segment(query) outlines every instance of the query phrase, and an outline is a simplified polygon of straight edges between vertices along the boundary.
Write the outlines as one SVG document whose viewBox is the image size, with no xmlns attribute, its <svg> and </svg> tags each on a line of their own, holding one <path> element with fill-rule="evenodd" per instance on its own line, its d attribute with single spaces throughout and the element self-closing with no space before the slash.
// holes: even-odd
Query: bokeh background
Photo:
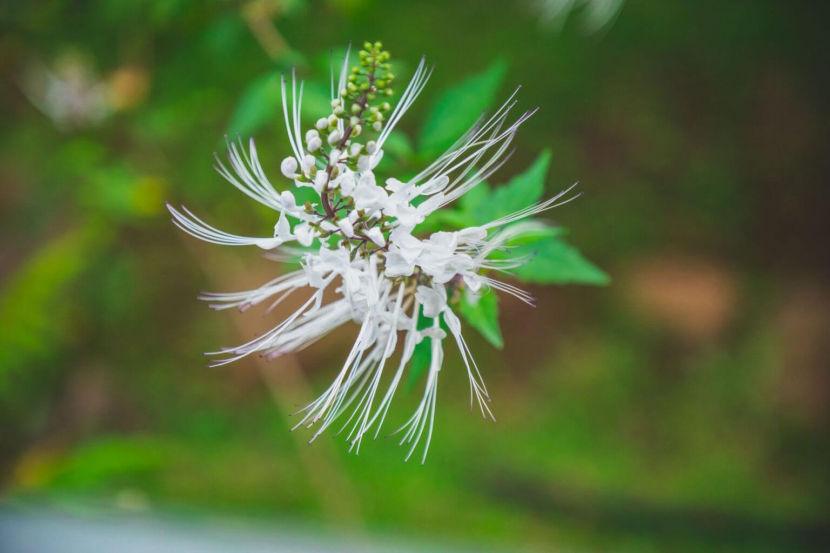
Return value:
<svg viewBox="0 0 830 553">
<path fill-rule="evenodd" d="M 828 537 L 830 308 L 827 187 L 828 7 L 820 3 L 763 0 L 626 2 L 480 1 L 265 0 L 197 2 L 190 0 L 5 1 L 0 16 L 0 234 L 0 518 L 46 512 L 84 525 L 103 516 L 168 522 L 233 521 L 289 532 L 326 536 L 336 544 L 390 539 L 425 550 L 574 551 L 791 551 L 818 548 Z M 554 212 L 550 220 L 570 228 L 569 241 L 613 277 L 610 287 L 535 287 L 539 309 L 502 299 L 503 352 L 470 331 L 469 338 L 493 395 L 496 425 L 470 414 L 458 354 L 449 353 L 437 411 L 436 434 L 426 466 L 402 463 L 404 452 L 390 441 L 368 442 L 355 458 L 335 439 L 306 446 L 307 434 L 289 432 L 289 414 L 326 386 L 353 336 L 345 332 L 294 357 L 263 364 L 251 358 L 221 369 L 207 370 L 201 352 L 245 340 L 274 320 L 258 314 L 213 313 L 194 298 L 199 290 L 242 290 L 271 278 L 280 267 L 250 251 L 213 247 L 184 236 L 170 223 L 163 202 L 184 203 L 228 231 L 263 233 L 274 217 L 236 192 L 210 168 L 224 133 L 255 135 L 267 171 L 274 175 L 288 151 L 275 84 L 278 72 L 296 66 L 301 76 L 327 90 L 329 59 L 350 41 L 383 40 L 405 80 L 421 53 L 438 62 L 431 84 L 401 124 L 388 167 L 407 174 L 423 164 L 419 143 L 425 117 L 445 89 L 478 75 L 484 89 L 470 101 L 496 101 L 521 83 L 520 107 L 542 107 L 519 134 L 517 151 L 494 186 L 522 170 L 546 147 L 553 151 L 547 190 L 553 194 L 579 179 L 584 197 Z M 325 108 L 312 88 L 304 115 L 308 123 Z M 404 393 L 391 415 L 402 420 L 418 392 Z"/>
</svg>

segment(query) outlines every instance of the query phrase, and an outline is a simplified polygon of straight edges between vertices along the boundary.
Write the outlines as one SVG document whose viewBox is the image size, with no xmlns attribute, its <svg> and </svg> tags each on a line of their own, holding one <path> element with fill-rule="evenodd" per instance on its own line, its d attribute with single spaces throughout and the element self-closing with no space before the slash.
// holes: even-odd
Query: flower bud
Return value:
<svg viewBox="0 0 830 553">
<path fill-rule="evenodd" d="M 371 155 L 375 153 L 377 149 L 377 146 L 375 141 L 369 141 L 366 145 L 366 152 Z"/>
<path fill-rule="evenodd" d="M 378 121 L 377 121 L 372 124 L 373 131 L 379 132 L 382 130 L 383 126 L 382 122 Z"/>
<path fill-rule="evenodd" d="M 329 119 L 324 117 L 319 119 L 318 119 L 315 125 L 317 129 L 322 131 L 327 129 L 329 125 Z"/>
<path fill-rule="evenodd" d="M 304 155 L 302 162 L 302 169 L 304 173 L 308 173 L 312 167 L 315 167 L 316 163 L 316 158 L 311 155 Z"/>
<path fill-rule="evenodd" d="M 327 139 L 327 140 L 330 145 L 334 145 L 338 143 L 341 139 L 341 135 L 339 130 L 333 130 L 329 135 Z"/>
<path fill-rule="evenodd" d="M 340 160 L 341 155 L 341 151 L 339 149 L 333 148 L 335 149 L 332 149 L 329 155 L 329 164 L 333 166 L 337 164 Z"/>
<path fill-rule="evenodd" d="M 297 176 L 298 162 L 294 157 L 287 157 L 282 161 L 281 166 L 281 172 L 286 178 L 293 179 Z"/>
<path fill-rule="evenodd" d="M 306 133 L 305 138 L 306 142 L 309 143 L 314 138 L 319 136 L 319 132 L 315 129 L 311 129 Z"/>
<path fill-rule="evenodd" d="M 321 138 L 317 137 L 313 137 L 312 139 L 308 141 L 308 149 L 310 152 L 314 152 L 318 150 L 322 145 L 322 141 Z"/>
</svg>

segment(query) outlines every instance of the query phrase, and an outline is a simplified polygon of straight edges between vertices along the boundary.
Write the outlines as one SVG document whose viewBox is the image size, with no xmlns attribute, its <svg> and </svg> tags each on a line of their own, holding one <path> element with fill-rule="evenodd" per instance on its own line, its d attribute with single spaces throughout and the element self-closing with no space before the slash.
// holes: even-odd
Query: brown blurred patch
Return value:
<svg viewBox="0 0 830 553">
<path fill-rule="evenodd" d="M 776 322 L 776 326 L 783 345 L 783 368 L 778 386 L 779 398 L 783 405 L 803 423 L 811 427 L 815 427 L 826 421 L 830 412 L 827 399 L 830 394 L 830 375 L 827 364 L 830 359 L 830 293 L 826 287 L 814 284 L 798 284 L 792 287 L 780 310 Z"/>
<path fill-rule="evenodd" d="M 49 438 L 55 438 L 60 440 L 69 439 L 102 429 L 128 431 L 136 428 L 141 417 L 138 409 L 133 405 L 128 396 L 112 378 L 113 371 L 112 367 L 93 365 L 73 371 L 69 376 L 63 391 L 55 403 L 55 408 L 50 414 L 44 433 Z"/>
<path fill-rule="evenodd" d="M 108 80 L 109 88 L 109 100 L 112 108 L 116 110 L 129 110 L 141 104 L 147 96 L 150 86 L 150 76 L 147 70 L 141 67 L 133 66 L 126 66 L 117 69 L 110 75 Z"/>
<path fill-rule="evenodd" d="M 654 324 L 660 325 L 684 338 L 694 340 L 709 339 L 721 333 L 735 315 L 737 304 L 737 290 L 734 276 L 730 271 L 711 260 L 681 255 L 670 255 L 643 260 L 632 268 L 621 280 L 621 289 L 634 310 Z"/>
</svg>

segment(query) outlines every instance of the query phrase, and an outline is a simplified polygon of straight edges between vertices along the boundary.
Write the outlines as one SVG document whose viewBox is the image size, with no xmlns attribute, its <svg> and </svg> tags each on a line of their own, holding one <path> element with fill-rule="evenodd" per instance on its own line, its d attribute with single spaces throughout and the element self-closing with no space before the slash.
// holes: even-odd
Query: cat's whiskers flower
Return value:
<svg viewBox="0 0 830 553">
<path fill-rule="evenodd" d="M 204 293 L 198 296 L 216 310 L 235 308 L 243 311 L 260 304 L 269 312 L 297 292 L 309 291 L 296 310 L 273 328 L 243 344 L 207 354 L 220 357 L 211 366 L 222 366 L 255 353 L 269 359 L 301 350 L 321 340 L 340 327 L 357 324 L 356 340 L 332 384 L 316 399 L 298 411 L 295 427 L 312 428 L 311 443 L 338 420 L 344 419 L 335 435 L 344 435 L 350 450 L 359 453 L 365 435 L 379 436 L 394 397 L 420 343 L 430 350 L 423 396 L 411 417 L 392 434 L 401 434 L 400 444 L 410 444 L 406 459 L 423 443 L 423 463 L 433 436 L 439 375 L 443 366 L 445 340 L 451 337 L 461 356 L 469 383 L 471 410 L 477 405 L 482 417 L 495 419 L 489 405 L 491 398 L 453 308 L 459 292 L 474 296 L 496 289 L 533 306 L 534 300 L 527 291 L 492 277 L 490 273 L 505 274 L 531 260 L 533 254 L 511 255 L 513 243 L 524 236 L 545 231 L 543 224 L 522 221 L 573 199 L 563 199 L 566 192 L 479 226 L 424 236 L 418 232 L 426 217 L 460 198 L 493 175 L 512 154 L 511 144 L 520 126 L 536 111 L 529 111 L 510 121 L 518 87 L 490 118 L 483 117 L 430 165 L 407 182 L 391 178 L 379 183 L 375 173 L 389 135 L 426 86 L 433 70 L 422 57 L 397 106 L 375 100 L 392 94 L 389 55 L 379 43 L 367 44 L 359 53 L 360 65 L 349 69 L 350 47 L 335 77 L 334 65 L 331 72 L 331 112 L 303 134 L 301 118 L 304 84 L 292 70 L 290 95 L 286 76 L 281 76 L 282 111 L 292 155 L 281 161 L 280 172 L 296 189 L 313 188 L 320 200 L 297 205 L 295 193 L 268 180 L 252 138 L 246 150 L 241 141 L 227 141 L 227 163 L 216 157 L 216 171 L 248 197 L 278 212 L 273 236 L 255 237 L 234 235 L 215 228 L 185 208 L 168 207 L 176 225 L 195 238 L 220 245 L 253 246 L 267 250 L 266 258 L 300 265 L 298 269 L 275 278 L 256 289 L 229 293 Z M 377 133 L 375 140 L 358 138 L 369 132 Z"/>
</svg>

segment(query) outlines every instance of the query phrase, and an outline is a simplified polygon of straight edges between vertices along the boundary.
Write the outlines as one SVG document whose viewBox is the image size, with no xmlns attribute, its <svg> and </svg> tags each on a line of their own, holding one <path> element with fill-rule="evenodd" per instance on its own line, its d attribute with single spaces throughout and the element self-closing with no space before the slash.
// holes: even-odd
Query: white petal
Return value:
<svg viewBox="0 0 830 553">
<path fill-rule="evenodd" d="M 380 247 L 384 247 L 386 245 L 386 241 L 379 227 L 374 227 L 366 232 L 366 236 L 374 243 Z"/>
<path fill-rule="evenodd" d="M 347 238 L 352 238 L 354 235 L 354 231 L 353 226 L 351 222 L 348 218 L 338 220 L 337 224 L 340 229 Z"/>
</svg>

